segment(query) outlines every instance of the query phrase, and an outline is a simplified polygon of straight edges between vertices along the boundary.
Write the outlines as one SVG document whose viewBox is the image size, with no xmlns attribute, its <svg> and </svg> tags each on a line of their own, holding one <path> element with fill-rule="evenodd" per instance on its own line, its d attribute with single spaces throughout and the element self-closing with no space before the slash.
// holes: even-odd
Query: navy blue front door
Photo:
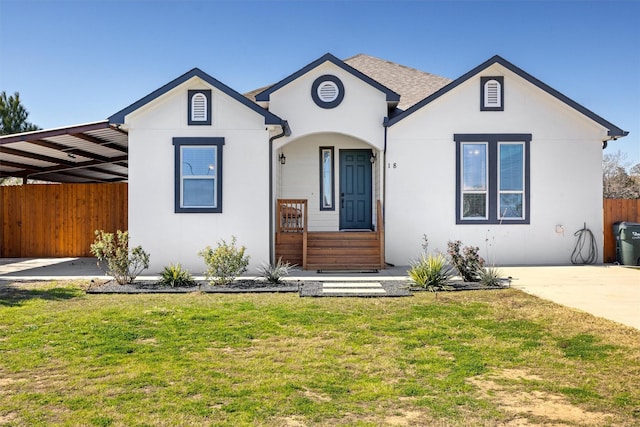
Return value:
<svg viewBox="0 0 640 427">
<path fill-rule="evenodd" d="M 339 160 L 340 164 L 340 229 L 372 229 L 372 167 L 370 159 L 372 154 L 371 150 L 340 150 Z"/>
</svg>

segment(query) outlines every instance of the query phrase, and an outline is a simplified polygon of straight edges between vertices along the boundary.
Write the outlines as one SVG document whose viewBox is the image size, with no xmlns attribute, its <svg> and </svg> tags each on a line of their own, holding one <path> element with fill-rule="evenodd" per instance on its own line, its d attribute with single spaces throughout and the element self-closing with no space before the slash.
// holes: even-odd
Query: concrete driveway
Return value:
<svg viewBox="0 0 640 427">
<path fill-rule="evenodd" d="M 596 266 L 546 266 L 500 267 L 502 274 L 513 278 L 512 287 L 542 298 L 632 327 L 640 329 L 640 268 L 635 268 L 610 265 Z M 20 259 L 12 259 L 2 258 L 0 262 L 0 280 L 48 280 L 105 278 L 104 274 L 96 266 L 94 258 Z M 408 280 L 406 266 L 394 266 L 376 273 L 348 273 L 319 274 L 314 271 L 296 271 L 288 278 L 292 279 L 326 281 L 391 280 Z M 140 279 L 157 279 L 157 276 L 141 276 Z"/>
<path fill-rule="evenodd" d="M 640 268 L 627 267 L 612 265 L 592 266 L 500 267 L 503 275 L 513 277 L 512 287 L 542 298 L 629 326 L 640 329 Z"/>
</svg>

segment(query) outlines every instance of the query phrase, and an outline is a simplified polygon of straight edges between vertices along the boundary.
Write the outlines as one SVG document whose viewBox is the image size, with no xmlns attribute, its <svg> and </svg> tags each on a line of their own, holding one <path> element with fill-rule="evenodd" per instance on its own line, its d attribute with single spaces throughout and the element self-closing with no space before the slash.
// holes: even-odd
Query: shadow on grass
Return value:
<svg viewBox="0 0 640 427">
<path fill-rule="evenodd" d="M 4 306 L 8 307 L 21 306 L 27 301 L 37 299 L 55 301 L 64 300 L 68 300 L 82 295 L 82 291 L 78 288 L 64 287 L 35 288 L 32 286 L 27 287 L 20 284 L 12 283 L 0 282 L 0 307 Z"/>
</svg>

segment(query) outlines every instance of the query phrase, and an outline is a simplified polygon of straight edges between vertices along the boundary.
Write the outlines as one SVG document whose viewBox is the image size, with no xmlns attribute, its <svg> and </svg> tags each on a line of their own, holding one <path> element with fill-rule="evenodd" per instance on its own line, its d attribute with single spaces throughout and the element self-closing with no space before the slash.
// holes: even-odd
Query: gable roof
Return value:
<svg viewBox="0 0 640 427">
<path fill-rule="evenodd" d="M 612 137 L 622 137 L 628 135 L 628 131 L 625 131 L 608 121 L 554 89 L 498 55 L 496 55 L 463 75 L 434 93 L 428 96 L 408 109 L 390 118 L 386 123 L 387 126 L 391 126 L 428 104 L 437 99 L 481 72 L 496 63 L 502 66 L 542 90 L 599 124 L 608 129 L 608 135 Z"/>
<path fill-rule="evenodd" d="M 379 82 L 371 78 L 370 76 L 347 64 L 329 53 L 328 53 L 277 83 L 256 94 L 255 97 L 256 102 L 268 102 L 271 94 L 307 73 L 325 62 L 330 62 L 349 73 L 382 92 L 386 95 L 386 101 L 397 103 L 400 99 L 400 95 Z"/>
<path fill-rule="evenodd" d="M 265 118 L 265 124 L 284 125 L 284 120 L 256 104 L 237 92 L 198 68 L 194 68 L 184 74 L 144 97 L 114 114 L 108 118 L 109 123 L 116 124 L 123 124 L 126 116 L 158 98 L 183 83 L 195 77 L 197 77 L 261 115 Z"/>
<path fill-rule="evenodd" d="M 450 83 L 452 80 L 447 78 L 435 75 L 386 60 L 363 54 L 359 54 L 344 60 L 345 63 L 358 70 L 375 80 L 388 87 L 400 95 L 400 101 L 397 107 L 403 111 Z"/>
</svg>

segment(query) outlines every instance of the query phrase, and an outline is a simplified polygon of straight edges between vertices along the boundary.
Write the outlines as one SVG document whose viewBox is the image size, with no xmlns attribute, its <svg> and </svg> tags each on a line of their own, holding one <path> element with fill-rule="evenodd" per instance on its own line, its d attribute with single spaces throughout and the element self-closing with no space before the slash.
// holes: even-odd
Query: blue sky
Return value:
<svg viewBox="0 0 640 427">
<path fill-rule="evenodd" d="M 45 129 L 104 119 L 195 66 L 242 93 L 276 82 L 328 52 L 344 59 L 361 52 L 453 79 L 498 54 L 631 134 L 611 144 L 606 153 L 623 150 L 631 163 L 640 163 L 640 1 L 523 1 L 206 1 L 68 1 L 0 0 L 0 91 L 19 92 L 32 122 Z"/>
</svg>

